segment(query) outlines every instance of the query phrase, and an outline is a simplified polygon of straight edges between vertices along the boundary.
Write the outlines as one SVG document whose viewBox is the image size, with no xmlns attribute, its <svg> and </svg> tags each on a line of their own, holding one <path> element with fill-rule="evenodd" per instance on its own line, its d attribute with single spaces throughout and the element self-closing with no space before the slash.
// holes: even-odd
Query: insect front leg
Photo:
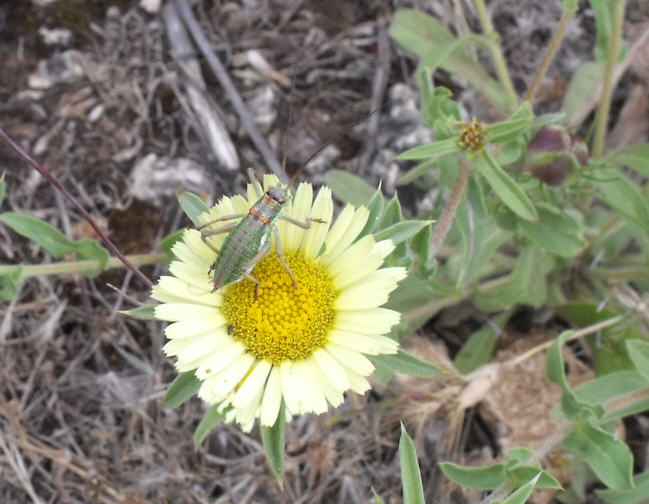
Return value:
<svg viewBox="0 0 649 504">
<path fill-rule="evenodd" d="M 201 240 L 213 251 L 217 254 L 220 252 L 215 247 L 207 241 L 208 237 L 224 233 L 229 232 L 236 227 L 237 223 L 231 223 L 226 225 L 225 225 L 216 229 L 210 230 L 205 230 L 201 229 Z"/>
<path fill-rule="evenodd" d="M 226 215 L 221 217 L 207 222 L 199 226 L 195 227 L 195 229 L 200 230 L 215 223 L 245 217 L 248 213 L 238 213 Z M 218 234 L 217 232 L 212 234 Z"/>
<path fill-rule="evenodd" d="M 279 231 L 277 227 L 274 228 L 275 236 L 276 248 L 278 256 L 282 264 L 286 270 L 293 284 L 294 288 L 297 288 L 297 283 L 290 267 L 286 261 L 284 257 L 283 252 L 281 246 L 280 236 Z"/>
<path fill-rule="evenodd" d="M 254 282 L 255 284 L 254 301 L 257 301 L 258 297 L 258 292 L 260 284 L 259 280 L 254 277 L 251 273 L 257 263 L 263 259 L 268 253 L 272 244 L 268 240 L 248 263 L 246 263 L 242 269 L 242 276 Z"/>
<path fill-rule="evenodd" d="M 299 227 L 303 229 L 309 229 L 312 222 L 321 223 L 327 223 L 327 221 L 318 218 L 314 218 L 308 217 L 305 222 L 282 214 L 279 218 Z"/>
</svg>

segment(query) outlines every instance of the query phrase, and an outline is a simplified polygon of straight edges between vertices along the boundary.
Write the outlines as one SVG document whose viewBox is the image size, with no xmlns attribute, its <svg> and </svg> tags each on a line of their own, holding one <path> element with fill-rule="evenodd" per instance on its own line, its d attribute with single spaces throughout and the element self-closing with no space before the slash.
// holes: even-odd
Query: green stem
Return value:
<svg viewBox="0 0 649 504">
<path fill-rule="evenodd" d="M 596 123 L 592 153 L 593 157 L 599 157 L 603 153 L 614 85 L 614 68 L 619 55 L 621 42 L 625 8 L 625 0 L 618 0 L 614 5 L 611 34 L 604 74 L 604 79 L 601 99 L 596 116 Z"/>
<path fill-rule="evenodd" d="M 494 28 L 488 13 L 484 0 L 474 0 L 474 4 L 484 33 L 492 42 L 489 46 L 493 61 L 496 73 L 500 82 L 504 87 L 507 95 L 511 111 L 515 110 L 518 104 L 518 97 L 515 90 L 503 55 L 500 46 L 500 37 Z"/>
<path fill-rule="evenodd" d="M 561 44 L 569 23 L 573 16 L 575 11 L 571 9 L 564 9 L 560 21 L 540 64 L 533 78 L 532 83 L 528 89 L 523 99 L 525 101 L 532 101 L 537 90 Z"/>
<path fill-rule="evenodd" d="M 83 260 L 81 261 L 68 261 L 55 263 L 34 265 L 0 265 L 0 276 L 6 275 L 11 273 L 19 268 L 22 268 L 22 278 L 29 277 L 47 275 L 54 275 L 74 273 L 82 273 L 102 269 L 98 260 Z M 166 261 L 167 256 L 164 254 L 138 254 L 126 256 L 135 265 L 140 265 L 155 264 Z M 122 260 L 116 257 L 110 257 L 105 269 L 109 269 L 124 266 Z"/>
</svg>

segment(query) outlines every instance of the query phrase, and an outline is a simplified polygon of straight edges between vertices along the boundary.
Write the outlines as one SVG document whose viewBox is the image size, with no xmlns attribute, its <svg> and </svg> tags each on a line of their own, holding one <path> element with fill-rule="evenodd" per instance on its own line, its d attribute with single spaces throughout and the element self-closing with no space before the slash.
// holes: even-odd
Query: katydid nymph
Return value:
<svg viewBox="0 0 649 504">
<path fill-rule="evenodd" d="M 291 200 L 289 185 L 280 184 L 270 187 L 264 192 L 251 169 L 247 173 L 259 199 L 253 204 L 248 213 L 230 214 L 203 224 L 197 228 L 201 233 L 201 238 L 218 256 L 209 271 L 214 273 L 212 292 L 245 278 L 255 282 L 255 301 L 258 293 L 259 282 L 251 273 L 257 263 L 270 251 L 273 233 L 278 257 L 295 287 L 297 283 L 289 265 L 284 258 L 277 221 L 280 219 L 304 229 L 309 229 L 312 223 L 325 223 L 322 219 L 311 218 L 301 221 L 282 214 L 285 207 Z M 206 238 L 222 233 L 229 233 L 219 250 L 215 249 Z M 239 219 L 239 222 L 231 222 L 215 229 L 205 230 L 214 223 Z"/>
</svg>

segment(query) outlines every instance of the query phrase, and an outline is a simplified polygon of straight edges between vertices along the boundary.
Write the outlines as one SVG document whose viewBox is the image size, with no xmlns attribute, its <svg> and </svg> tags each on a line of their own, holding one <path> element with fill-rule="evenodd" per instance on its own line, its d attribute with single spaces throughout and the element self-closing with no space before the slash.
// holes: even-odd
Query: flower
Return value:
<svg viewBox="0 0 649 504">
<path fill-rule="evenodd" d="M 201 384 L 198 395 L 248 431 L 258 417 L 263 426 L 275 424 L 283 398 L 288 416 L 311 412 L 319 414 L 342 403 L 344 392 L 349 390 L 361 394 L 370 388 L 367 378 L 375 369 L 366 355 L 391 354 L 397 351 L 398 343 L 385 335 L 401 318 L 398 312 L 381 307 L 406 273 L 404 267 L 379 268 L 395 246 L 388 240 L 377 242 L 370 233 L 357 239 L 367 222 L 369 211 L 364 207 L 345 206 L 332 226 L 333 203 L 330 188 L 322 187 L 314 201 L 312 185 L 303 182 L 283 211 L 284 215 L 304 221 L 309 217 L 325 221 L 315 222 L 306 230 L 283 220 L 278 221 L 281 246 L 298 285 L 293 284 L 274 247 L 252 270 L 252 275 L 260 282 L 256 299 L 254 281 L 244 279 L 213 292 L 210 267 L 227 234 L 220 234 L 209 238 L 211 248 L 203 242 L 199 231 L 189 228 L 172 248 L 176 259 L 170 266 L 171 276 L 163 276 L 153 289 L 152 297 L 162 303 L 155 308 L 156 319 L 172 322 L 164 331 L 169 341 L 164 347 L 165 354 L 176 357 L 175 367 L 179 372 L 194 371 Z M 203 223 L 231 214 L 246 213 L 259 198 L 249 184 L 247 199 L 242 196 L 226 197 L 199 218 Z M 265 175 L 264 189 L 278 184 L 277 177 Z"/>
</svg>

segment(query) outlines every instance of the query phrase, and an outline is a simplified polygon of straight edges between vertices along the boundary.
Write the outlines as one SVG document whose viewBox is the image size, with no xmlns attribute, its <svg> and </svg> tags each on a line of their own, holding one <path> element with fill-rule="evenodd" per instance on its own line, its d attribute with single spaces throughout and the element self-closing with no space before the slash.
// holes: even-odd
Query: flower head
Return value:
<svg viewBox="0 0 649 504">
<path fill-rule="evenodd" d="M 283 399 L 289 415 L 326 412 L 329 404 L 335 407 L 342 403 L 344 391 L 363 393 L 370 387 L 366 377 L 375 369 L 365 355 L 389 354 L 397 351 L 397 342 L 384 335 L 400 320 L 397 312 L 381 307 L 406 273 L 404 268 L 380 268 L 385 258 L 395 248 L 390 240 L 376 242 L 371 234 L 359 238 L 368 218 L 369 210 L 346 205 L 332 226 L 333 203 L 330 190 L 324 186 L 314 200 L 311 184 L 301 183 L 283 214 L 303 222 L 309 218 L 321 220 L 305 230 L 284 220 L 278 221 L 280 240 L 285 259 L 295 278 L 295 286 L 274 248 L 256 264 L 251 274 L 260 283 L 255 294 L 255 282 L 245 278 L 213 293 L 210 268 L 227 234 L 209 237 L 211 247 L 202 242 L 199 230 L 188 229 L 172 249 L 176 259 L 170 266 L 171 276 L 162 276 L 151 295 L 162 303 L 154 310 L 158 319 L 172 322 L 164 332 L 170 341 L 164 347 L 165 354 L 176 357 L 177 371 L 192 371 L 202 381 L 198 396 L 227 412 L 227 417 L 249 430 L 257 417 L 263 425 L 274 425 Z M 247 213 L 258 198 L 250 185 L 247 199 L 242 196 L 225 197 L 200 219 L 205 222 L 236 213 Z M 275 176 L 264 176 L 264 190 L 279 183 Z"/>
</svg>

